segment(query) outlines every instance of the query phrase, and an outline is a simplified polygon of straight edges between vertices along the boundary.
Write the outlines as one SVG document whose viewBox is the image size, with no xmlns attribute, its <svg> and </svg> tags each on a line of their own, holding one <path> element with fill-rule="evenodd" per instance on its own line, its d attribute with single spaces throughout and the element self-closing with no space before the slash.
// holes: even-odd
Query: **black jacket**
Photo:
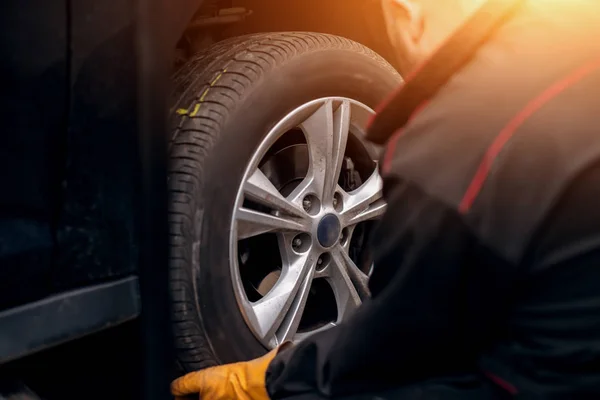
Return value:
<svg viewBox="0 0 600 400">
<path fill-rule="evenodd" d="M 600 5 L 579 0 L 556 6 L 549 2 L 525 2 L 432 97 L 427 99 L 391 138 L 381 162 L 388 211 L 377 228 L 373 242 L 376 267 L 370 282 L 372 297 L 344 324 L 313 336 L 276 357 L 267 374 L 267 388 L 273 399 L 315 393 L 328 398 L 405 387 L 422 387 L 405 398 L 449 398 L 424 389 L 429 383 L 469 375 L 479 382 L 453 385 L 465 394 L 475 385 L 487 388 L 477 392 L 479 397 L 558 398 L 600 398 L 600 39 Z"/>
</svg>

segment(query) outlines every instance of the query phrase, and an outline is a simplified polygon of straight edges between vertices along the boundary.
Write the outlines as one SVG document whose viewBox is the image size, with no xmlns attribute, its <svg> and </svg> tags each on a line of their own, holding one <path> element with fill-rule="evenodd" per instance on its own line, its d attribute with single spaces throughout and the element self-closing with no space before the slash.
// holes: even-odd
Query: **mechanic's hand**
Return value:
<svg viewBox="0 0 600 400">
<path fill-rule="evenodd" d="M 286 344 L 259 358 L 246 362 L 241 362 L 214 367 L 190 373 L 172 382 L 171 387 L 172 394 L 177 398 L 198 393 L 201 400 L 269 400 L 265 382 L 266 371 L 270 363 L 276 355 Z"/>
</svg>

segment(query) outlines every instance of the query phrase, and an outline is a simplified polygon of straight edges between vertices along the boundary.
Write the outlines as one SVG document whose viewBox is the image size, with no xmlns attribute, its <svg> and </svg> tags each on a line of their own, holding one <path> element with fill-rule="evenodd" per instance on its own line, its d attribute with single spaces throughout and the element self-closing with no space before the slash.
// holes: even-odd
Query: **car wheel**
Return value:
<svg viewBox="0 0 600 400">
<path fill-rule="evenodd" d="M 337 324 L 349 316 L 368 294 L 366 283 L 372 263 L 365 247 L 373 222 L 385 211 L 376 161 L 379 149 L 364 141 L 364 129 L 375 107 L 401 80 L 395 70 L 374 52 L 350 40 L 329 35 L 308 33 L 257 34 L 221 43 L 194 58 L 176 75 L 169 173 L 171 258 L 170 262 L 175 338 L 179 362 L 185 371 L 258 357 L 285 340 L 297 340 Z"/>
</svg>

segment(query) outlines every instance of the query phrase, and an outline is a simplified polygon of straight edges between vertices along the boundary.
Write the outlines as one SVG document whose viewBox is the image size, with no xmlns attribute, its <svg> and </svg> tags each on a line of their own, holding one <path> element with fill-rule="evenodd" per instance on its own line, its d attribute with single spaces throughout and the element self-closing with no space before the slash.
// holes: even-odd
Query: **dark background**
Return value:
<svg viewBox="0 0 600 400">
<path fill-rule="evenodd" d="M 0 127 L 0 310 L 42 298 L 50 294 L 93 283 L 97 284 L 129 275 L 137 270 L 138 250 L 136 223 L 139 209 L 138 132 L 138 51 L 136 39 L 136 0 L 3 0 L 0 5 Z M 168 6 L 155 26 L 172 50 L 201 0 L 151 0 L 164 2 Z M 173 54 L 164 54 L 165 60 L 173 60 Z"/>
<path fill-rule="evenodd" d="M 0 311 L 67 290 L 110 281 L 138 273 L 141 260 L 153 258 L 139 253 L 144 244 L 155 239 L 153 231 L 141 236 L 139 227 L 157 226 L 144 221 L 144 176 L 140 161 L 138 134 L 142 131 L 138 113 L 140 104 L 140 53 L 136 33 L 136 2 L 115 0 L 7 0 L 0 3 L 0 133 Z M 145 312 L 141 319 L 22 359 L 0 367 L 0 393 L 4 392 L 2 385 L 21 381 L 43 397 L 50 399 L 79 398 L 139 398 L 143 395 L 141 375 L 150 376 L 146 349 L 154 348 L 161 354 L 156 338 L 163 337 L 146 328 L 157 320 Z M 201 0 L 161 0 L 170 6 L 153 25 L 172 49 Z M 160 93 L 160 110 L 165 110 L 166 93 Z M 146 280 L 141 295 L 153 290 Z M 168 331 L 171 327 L 166 320 L 161 329 Z M 164 60 L 173 60 L 172 54 L 163 54 Z M 160 210 L 154 213 L 158 218 L 167 214 Z M 171 340 L 157 341 L 167 347 Z M 162 174 L 153 178 L 166 180 Z"/>
<path fill-rule="evenodd" d="M 141 398 L 142 388 L 142 349 L 139 331 L 139 321 L 133 321 L 119 326 L 22 359 L 0 368 L 0 390 L 7 388 L 8 383 L 12 384 L 22 382 L 43 399 L 52 400 L 63 400 L 76 399 L 80 400 L 121 399 L 133 400 Z"/>
</svg>

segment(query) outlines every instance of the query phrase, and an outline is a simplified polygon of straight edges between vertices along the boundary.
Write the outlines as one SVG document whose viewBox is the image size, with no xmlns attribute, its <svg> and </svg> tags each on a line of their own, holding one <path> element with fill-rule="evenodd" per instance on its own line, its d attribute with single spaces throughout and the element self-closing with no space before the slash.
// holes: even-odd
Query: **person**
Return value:
<svg viewBox="0 0 600 400">
<path fill-rule="evenodd" d="M 376 229 L 372 243 L 375 265 L 369 284 L 372 295 L 347 322 L 314 335 L 295 345 L 286 345 L 257 360 L 217 367 L 187 375 L 171 383 L 174 396 L 200 392 L 201 399 L 405 399 L 600 398 L 600 206 L 600 40 L 600 5 L 594 0 L 382 0 L 388 29 L 408 79 L 374 118 L 367 137 L 378 143 L 387 143 L 380 163 L 388 209 Z"/>
</svg>

